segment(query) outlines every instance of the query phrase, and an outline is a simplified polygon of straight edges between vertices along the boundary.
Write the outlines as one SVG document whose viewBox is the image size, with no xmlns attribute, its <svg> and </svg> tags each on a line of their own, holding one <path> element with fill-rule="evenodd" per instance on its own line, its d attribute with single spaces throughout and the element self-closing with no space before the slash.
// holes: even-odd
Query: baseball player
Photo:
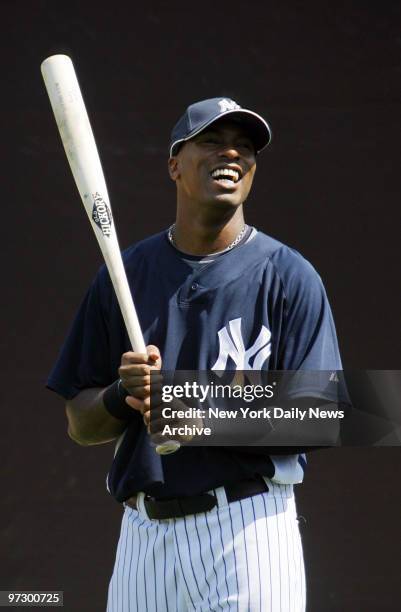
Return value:
<svg viewBox="0 0 401 612">
<path fill-rule="evenodd" d="M 117 439 L 115 455 L 107 479 L 109 491 L 124 508 L 121 531 L 107 602 L 107 612 L 150 611 L 227 611 L 300 612 L 305 610 L 304 564 L 292 485 L 302 482 L 306 458 L 301 449 L 286 448 L 275 451 L 261 447 L 225 447 L 185 446 L 170 455 L 157 455 L 149 431 L 151 407 L 150 375 L 156 379 L 162 366 L 166 370 L 340 370 L 341 365 L 333 319 L 322 282 L 314 269 L 300 254 L 244 222 L 244 205 L 253 184 L 257 156 L 270 143 L 270 129 L 263 117 L 227 98 L 213 98 L 190 105 L 172 131 L 168 169 L 177 191 L 176 221 L 169 228 L 130 247 L 122 255 L 147 346 L 147 355 L 132 352 L 106 267 L 100 269 L 83 301 L 47 384 L 67 400 L 68 435 L 80 444 L 99 444 Z"/>
</svg>

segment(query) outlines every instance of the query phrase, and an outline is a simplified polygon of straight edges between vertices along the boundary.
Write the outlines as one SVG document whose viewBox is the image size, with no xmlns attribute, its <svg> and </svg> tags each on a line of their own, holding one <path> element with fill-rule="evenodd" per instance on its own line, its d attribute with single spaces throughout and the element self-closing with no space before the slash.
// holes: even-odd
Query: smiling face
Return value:
<svg viewBox="0 0 401 612">
<path fill-rule="evenodd" d="M 171 178 L 176 182 L 179 202 L 192 202 L 207 206 L 220 204 L 232 207 L 237 207 L 245 201 L 250 191 L 256 169 L 256 155 L 253 144 L 247 132 L 239 125 L 227 119 L 218 121 L 192 139 L 184 143 L 176 156 L 169 159 L 169 169 Z"/>
</svg>

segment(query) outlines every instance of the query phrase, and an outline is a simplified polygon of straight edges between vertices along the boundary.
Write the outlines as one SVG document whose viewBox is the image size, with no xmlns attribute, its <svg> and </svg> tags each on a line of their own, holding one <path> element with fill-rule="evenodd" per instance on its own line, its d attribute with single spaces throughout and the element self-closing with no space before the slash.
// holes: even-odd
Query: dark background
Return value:
<svg viewBox="0 0 401 612">
<path fill-rule="evenodd" d="M 368 2 L 233 2 L 148 2 L 143 4 L 56 2 L 1 2 L 1 41 L 4 66 L 1 71 L 2 211 L 3 286 L 1 348 L 1 458 L 0 589 L 64 589 L 66 611 L 103 611 L 118 533 L 121 510 L 105 491 L 105 477 L 113 452 L 112 446 L 81 448 L 68 439 L 62 401 L 43 386 L 78 304 L 102 260 L 68 168 L 40 73 L 40 62 L 52 53 L 67 52 L 75 62 L 103 162 L 122 248 L 168 226 L 174 220 L 174 188 L 165 171 L 170 128 L 188 104 L 204 97 L 229 96 L 267 117 L 275 133 L 271 147 L 260 156 L 254 191 L 246 207 L 247 221 L 301 251 L 321 273 L 332 305 L 346 368 L 400 369 L 399 275 L 400 141 L 401 13 L 399 1 Z M 322 450 L 312 455 L 305 484 L 297 488 L 307 569 L 309 612 L 398 611 L 401 594 L 400 569 L 400 453 L 398 448 Z"/>
</svg>

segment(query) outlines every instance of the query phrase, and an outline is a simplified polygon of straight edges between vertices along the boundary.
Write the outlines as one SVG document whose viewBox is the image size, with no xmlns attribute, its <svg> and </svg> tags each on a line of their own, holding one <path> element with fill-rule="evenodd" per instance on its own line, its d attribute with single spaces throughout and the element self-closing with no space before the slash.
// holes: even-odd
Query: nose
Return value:
<svg viewBox="0 0 401 612">
<path fill-rule="evenodd" d="M 232 144 L 227 143 L 222 145 L 218 153 L 219 156 L 222 157 L 232 160 L 240 158 L 240 154 L 237 148 Z"/>
</svg>

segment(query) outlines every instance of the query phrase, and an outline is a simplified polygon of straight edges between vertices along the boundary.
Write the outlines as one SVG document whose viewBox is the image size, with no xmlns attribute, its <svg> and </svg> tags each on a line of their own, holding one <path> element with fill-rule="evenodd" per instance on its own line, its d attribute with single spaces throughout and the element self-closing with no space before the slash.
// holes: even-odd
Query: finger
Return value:
<svg viewBox="0 0 401 612">
<path fill-rule="evenodd" d="M 125 371 L 120 369 L 119 373 L 122 381 L 124 385 L 129 385 L 130 387 L 134 387 L 149 386 L 153 389 L 160 391 L 162 390 L 163 377 L 160 375 L 155 376 L 149 375 L 142 376 L 144 375 L 129 374 Z"/>
<path fill-rule="evenodd" d="M 154 366 L 144 363 L 139 364 L 129 364 L 121 365 L 118 370 L 121 378 L 127 376 L 149 377 L 152 376 L 152 371 L 158 372 L 157 368 L 153 365 Z"/>
<path fill-rule="evenodd" d="M 139 353 L 131 351 L 127 351 L 129 352 L 124 353 L 121 358 L 121 365 L 138 364 L 145 364 L 149 361 L 148 360 L 149 357 L 147 353 Z"/>
<path fill-rule="evenodd" d="M 155 398 L 151 397 L 147 397 L 143 399 L 131 396 L 128 396 L 125 401 L 134 408 L 139 410 L 143 415 L 148 412 L 150 413 L 151 409 L 155 408 L 157 405 L 161 405 L 162 401 L 161 396 L 156 396 Z M 131 403 L 127 400 L 133 400 Z"/>
<path fill-rule="evenodd" d="M 140 399 L 144 399 L 148 397 L 154 397 L 153 402 L 152 402 L 154 406 L 158 405 L 161 401 L 161 395 L 162 385 L 149 385 L 143 384 L 139 385 L 131 384 L 129 380 L 121 379 L 124 387 L 128 392 L 131 395 Z"/>
<path fill-rule="evenodd" d="M 140 399 L 152 398 L 152 405 L 156 406 L 160 404 L 162 400 L 161 389 L 159 388 L 154 389 L 153 385 L 133 386 L 125 384 L 124 387 L 128 392 L 131 395 Z"/>
<path fill-rule="evenodd" d="M 125 402 L 132 408 L 143 414 L 145 410 L 144 401 L 132 396 L 128 396 L 125 398 Z"/>
<path fill-rule="evenodd" d="M 163 423 L 163 427 L 168 422 L 170 422 L 170 419 L 166 419 L 162 414 L 163 406 L 161 402 L 157 407 L 153 405 L 152 398 L 150 403 L 151 407 L 148 408 L 147 405 L 148 399 L 144 401 L 144 405 L 143 418 L 144 422 L 147 427 L 153 423 Z"/>
</svg>

